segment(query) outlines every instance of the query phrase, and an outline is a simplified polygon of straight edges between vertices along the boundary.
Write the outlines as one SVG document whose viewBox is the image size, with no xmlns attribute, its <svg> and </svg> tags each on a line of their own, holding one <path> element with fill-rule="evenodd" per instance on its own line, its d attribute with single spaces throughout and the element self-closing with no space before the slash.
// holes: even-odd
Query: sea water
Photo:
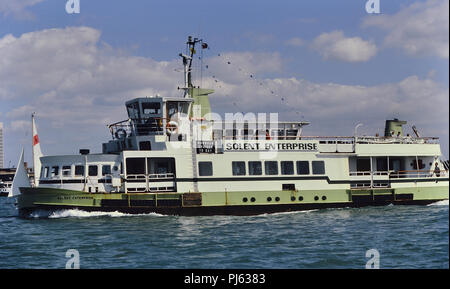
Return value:
<svg viewBox="0 0 450 289">
<path fill-rule="evenodd" d="M 332 209 L 248 216 L 202 216 L 196 217 L 168 216 L 156 214 L 130 215 L 117 212 L 85 212 L 78 210 L 66 210 L 54 212 L 38 212 L 26 219 L 20 218 L 14 204 L 14 199 L 0 198 L 0 268 L 64 268 L 69 260 L 65 253 L 71 249 L 79 253 L 79 268 L 118 268 L 241 269 L 254 268 L 258 269 L 349 268 L 363 269 L 376 258 L 378 268 L 449 268 L 449 211 L 448 200 L 425 206 L 396 206 Z"/>
</svg>

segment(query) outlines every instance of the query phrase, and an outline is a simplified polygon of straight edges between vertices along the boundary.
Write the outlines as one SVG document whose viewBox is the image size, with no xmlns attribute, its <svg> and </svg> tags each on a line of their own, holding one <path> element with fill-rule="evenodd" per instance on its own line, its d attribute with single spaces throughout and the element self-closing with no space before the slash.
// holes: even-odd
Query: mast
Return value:
<svg viewBox="0 0 450 289">
<path fill-rule="evenodd" d="M 184 98 L 191 98 L 194 100 L 190 110 L 189 114 L 192 118 L 194 115 L 194 107 L 196 112 L 195 117 L 203 118 L 204 116 L 209 114 L 211 110 L 209 99 L 209 95 L 215 91 L 211 89 L 205 89 L 198 87 L 194 87 L 192 80 L 192 63 L 196 52 L 195 47 L 197 43 L 201 43 L 201 49 L 208 49 L 208 44 L 201 39 L 196 38 L 192 38 L 192 36 L 188 36 L 188 40 L 186 43 L 186 54 L 179 53 L 179 56 L 182 57 L 184 69 L 184 87 L 180 88 L 184 90 Z"/>
<path fill-rule="evenodd" d="M 188 40 L 186 43 L 186 51 L 187 55 L 185 54 L 180 53 L 179 56 L 183 58 L 184 74 L 185 77 L 184 82 L 185 80 L 184 87 L 180 89 L 184 89 L 184 98 L 189 97 L 189 89 L 193 88 L 192 79 L 192 67 L 193 57 L 196 52 L 195 50 L 195 46 L 196 44 L 201 42 L 202 44 L 202 49 L 203 49 L 207 48 L 207 44 L 202 42 L 204 41 L 201 39 L 196 38 L 192 39 L 192 36 L 188 36 Z"/>
</svg>

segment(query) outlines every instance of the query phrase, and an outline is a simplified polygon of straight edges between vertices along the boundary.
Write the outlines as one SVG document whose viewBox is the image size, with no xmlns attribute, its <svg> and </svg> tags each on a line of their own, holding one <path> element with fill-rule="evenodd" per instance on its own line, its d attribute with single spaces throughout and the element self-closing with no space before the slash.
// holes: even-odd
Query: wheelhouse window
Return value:
<svg viewBox="0 0 450 289">
<path fill-rule="evenodd" d="M 293 161 L 281 161 L 281 174 L 284 175 L 293 175 L 294 173 L 294 166 Z"/>
<path fill-rule="evenodd" d="M 139 150 L 151 150 L 151 145 L 150 141 L 143 141 L 139 142 Z"/>
<path fill-rule="evenodd" d="M 249 170 L 249 175 L 262 175 L 262 165 L 260 161 L 250 161 L 248 162 Z"/>
<path fill-rule="evenodd" d="M 102 176 L 111 175 L 111 165 L 102 165 Z"/>
<path fill-rule="evenodd" d="M 278 162 L 276 161 L 265 161 L 265 174 L 268 175 L 278 175 Z"/>
<path fill-rule="evenodd" d="M 198 163 L 199 175 L 202 176 L 212 176 L 213 174 L 213 169 L 212 162 L 200 162 Z"/>
<path fill-rule="evenodd" d="M 236 162 L 232 162 L 232 171 L 233 175 L 239 176 L 240 175 L 246 175 L 245 162 L 241 161 L 234 161 Z"/>
<path fill-rule="evenodd" d="M 88 168 L 88 175 L 91 176 L 98 176 L 98 166 L 96 165 L 90 165 Z"/>
<path fill-rule="evenodd" d="M 308 175 L 310 174 L 309 163 L 308 161 L 297 161 L 297 174 L 300 175 Z"/>
<path fill-rule="evenodd" d="M 142 174 L 142 175 L 146 174 L 145 162 L 145 158 L 127 158 L 126 161 L 126 171 L 127 175 L 135 175 Z"/>
<path fill-rule="evenodd" d="M 161 112 L 161 106 L 159 102 L 146 102 L 142 103 L 142 109 L 144 114 L 160 114 Z"/>
<path fill-rule="evenodd" d="M 324 161 L 312 161 L 312 168 L 313 174 L 317 175 L 320 174 L 325 174 L 325 168 Z"/>
<path fill-rule="evenodd" d="M 85 167 L 82 165 L 76 165 L 75 168 L 75 176 L 84 176 Z"/>
<path fill-rule="evenodd" d="M 127 109 L 128 115 L 130 119 L 138 119 L 140 118 L 139 111 L 139 106 L 138 102 L 134 102 L 127 105 Z"/>
<path fill-rule="evenodd" d="M 170 120 L 170 117 L 178 112 L 178 103 L 176 102 L 168 102 L 166 103 L 167 111 L 167 116 Z"/>
<path fill-rule="evenodd" d="M 71 174 L 71 166 L 63 166 L 62 169 L 62 175 L 65 177 L 69 177 Z"/>
</svg>

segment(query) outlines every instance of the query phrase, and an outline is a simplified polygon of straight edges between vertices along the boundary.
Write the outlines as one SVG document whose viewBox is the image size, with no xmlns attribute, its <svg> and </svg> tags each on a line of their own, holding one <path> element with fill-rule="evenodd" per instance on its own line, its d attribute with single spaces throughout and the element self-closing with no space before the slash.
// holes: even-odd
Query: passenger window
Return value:
<svg viewBox="0 0 450 289">
<path fill-rule="evenodd" d="M 51 176 L 54 177 L 59 175 L 59 166 L 53 166 L 51 172 Z"/>
<path fill-rule="evenodd" d="M 213 175 L 213 171 L 212 162 L 200 162 L 198 163 L 199 175 L 202 176 L 211 176 Z"/>
<path fill-rule="evenodd" d="M 281 161 L 281 174 L 284 175 L 293 175 L 294 173 L 294 168 L 293 161 Z"/>
<path fill-rule="evenodd" d="M 71 175 L 71 166 L 63 166 L 62 169 L 62 175 L 65 177 L 67 177 Z"/>
<path fill-rule="evenodd" d="M 241 161 L 235 161 L 237 162 L 232 162 L 232 171 L 233 175 L 246 175 L 245 162 Z"/>
<path fill-rule="evenodd" d="M 96 165 L 90 165 L 88 168 L 88 175 L 91 176 L 98 176 L 98 166 Z"/>
<path fill-rule="evenodd" d="M 249 175 L 262 175 L 262 166 L 260 161 L 250 161 L 248 162 L 249 170 Z"/>
<path fill-rule="evenodd" d="M 44 170 L 44 174 L 43 174 L 45 177 L 46 178 L 50 177 L 49 176 L 49 167 L 45 167 Z"/>
<path fill-rule="evenodd" d="M 268 175 L 278 175 L 278 165 L 277 161 L 265 161 L 265 174 Z"/>
<path fill-rule="evenodd" d="M 80 165 L 76 165 L 78 166 L 75 166 L 75 176 L 84 176 L 84 166 Z"/>
<path fill-rule="evenodd" d="M 324 161 L 312 161 L 312 166 L 313 174 L 317 175 L 318 174 L 325 174 L 325 170 Z"/>
<path fill-rule="evenodd" d="M 309 162 L 307 161 L 297 161 L 297 174 L 300 175 L 309 175 L 310 173 L 309 166 Z"/>
<path fill-rule="evenodd" d="M 103 165 L 102 168 L 102 176 L 110 175 L 111 173 L 111 165 Z"/>
<path fill-rule="evenodd" d="M 130 175 L 145 174 L 146 172 L 145 164 L 146 164 L 145 158 L 127 158 L 126 161 L 126 173 Z"/>
</svg>

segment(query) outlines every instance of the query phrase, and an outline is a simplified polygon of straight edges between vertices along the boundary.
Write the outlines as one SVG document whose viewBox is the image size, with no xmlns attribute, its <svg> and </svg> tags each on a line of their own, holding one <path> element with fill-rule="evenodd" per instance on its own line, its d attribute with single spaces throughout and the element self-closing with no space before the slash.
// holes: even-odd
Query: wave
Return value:
<svg viewBox="0 0 450 289">
<path fill-rule="evenodd" d="M 156 213 L 140 214 L 131 214 L 123 213 L 116 211 L 112 212 L 92 211 L 90 212 L 77 209 L 65 209 L 67 210 L 49 211 L 44 211 L 42 210 L 31 213 L 30 216 L 32 218 L 48 218 L 52 219 L 67 218 L 81 218 L 104 217 L 124 217 L 145 216 L 152 216 L 157 217 L 166 216 L 161 214 Z"/>
<path fill-rule="evenodd" d="M 438 201 L 430 204 L 426 206 L 449 206 L 449 200 L 441 200 L 443 201 Z"/>
<path fill-rule="evenodd" d="M 312 212 L 319 211 L 319 209 L 314 209 L 310 210 L 302 210 L 296 211 L 282 212 L 270 213 L 266 213 L 255 215 L 255 217 L 259 217 L 276 216 L 282 215 L 299 214 L 308 213 Z"/>
</svg>

